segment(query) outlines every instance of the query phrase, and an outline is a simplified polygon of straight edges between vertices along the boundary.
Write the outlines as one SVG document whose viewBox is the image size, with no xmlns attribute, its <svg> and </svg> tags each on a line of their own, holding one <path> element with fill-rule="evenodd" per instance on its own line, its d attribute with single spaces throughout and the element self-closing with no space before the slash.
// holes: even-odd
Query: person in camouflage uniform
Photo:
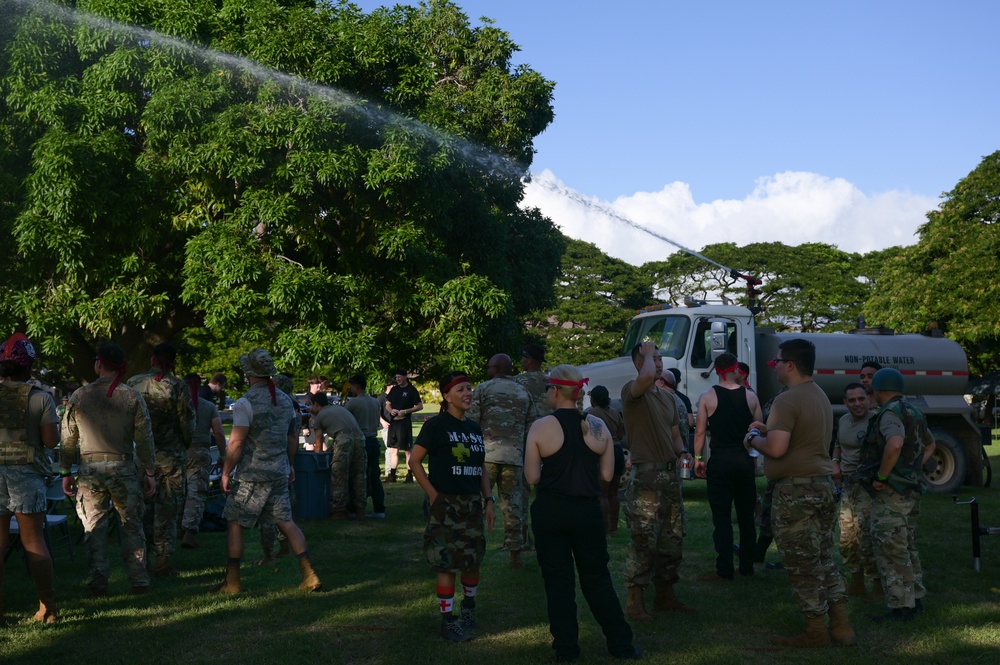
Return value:
<svg viewBox="0 0 1000 665">
<path fill-rule="evenodd" d="M 936 445 L 922 413 L 903 396 L 904 380 L 900 372 L 892 368 L 882 368 L 875 373 L 871 385 L 880 409 L 871 421 L 862 454 L 862 470 L 873 470 L 871 517 L 871 534 L 873 551 L 884 586 L 889 612 L 873 619 L 877 621 L 910 621 L 923 607 L 922 599 L 926 593 L 919 557 L 915 544 L 915 523 L 923 490 L 922 466 L 933 453 Z"/>
<path fill-rule="evenodd" d="M 367 501 L 366 488 L 366 478 L 367 458 L 365 450 L 365 438 L 354 416 L 345 407 L 330 403 L 325 393 L 320 392 L 308 395 L 317 444 L 326 441 L 326 437 L 332 437 L 332 457 L 330 465 L 330 520 L 352 519 L 363 520 Z"/>
<path fill-rule="evenodd" d="M 833 450 L 834 478 L 841 481 L 841 502 L 839 519 L 841 532 L 839 544 L 844 563 L 851 574 L 851 581 L 847 591 L 849 596 L 865 596 L 867 591 L 865 583 L 866 577 L 874 581 L 873 596 L 880 597 L 884 594 L 881 580 L 872 550 L 870 534 L 871 510 L 871 497 L 867 488 L 858 482 L 856 474 L 860 461 L 862 446 L 872 414 L 868 407 L 868 397 L 864 387 L 859 383 L 850 383 L 845 388 L 844 404 L 849 411 L 840 418 L 837 431 L 837 440 Z"/>
<path fill-rule="evenodd" d="M 622 386 L 621 395 L 624 420 L 635 474 L 626 494 L 629 518 L 630 540 L 625 571 L 628 594 L 626 616 L 639 621 L 651 621 L 653 617 L 645 608 L 645 588 L 652 582 L 657 586 L 653 609 L 658 611 L 696 612 L 676 597 L 673 586 L 679 581 L 679 570 L 683 557 L 683 542 L 685 535 L 685 517 L 677 461 L 683 457 L 691 459 L 680 436 L 675 397 L 656 386 L 656 379 L 662 374 L 662 360 L 654 343 L 647 341 L 634 346 L 631 354 L 638 376 Z"/>
<path fill-rule="evenodd" d="M 208 494 L 212 461 L 210 449 L 214 441 L 220 456 L 225 457 L 225 438 L 218 409 L 213 402 L 198 396 L 201 379 L 197 373 L 190 373 L 183 378 L 189 389 L 192 402 L 197 404 L 195 424 L 192 435 L 192 444 L 186 453 L 186 470 L 187 492 L 181 527 L 184 531 L 181 546 L 190 549 L 200 546 L 195 537 L 200 527 Z"/>
<path fill-rule="evenodd" d="M 176 548 L 177 526 L 186 498 L 186 451 L 191 447 L 195 416 L 195 411 L 188 386 L 172 372 L 176 365 L 176 351 L 170 344 L 162 343 L 154 347 L 148 372 L 131 377 L 127 384 L 142 394 L 148 408 L 155 442 L 157 492 L 147 503 L 144 520 L 147 545 L 155 557 L 152 569 L 153 575 L 173 575 L 177 572 L 169 561 Z"/>
<path fill-rule="evenodd" d="M 380 462 L 381 446 L 378 438 L 380 406 L 376 398 L 367 393 L 367 377 L 363 374 L 355 374 L 349 378 L 349 398 L 345 407 L 355 418 L 365 438 L 366 472 L 366 493 L 373 503 L 373 517 L 385 518 L 385 495 L 381 480 Z"/>
<path fill-rule="evenodd" d="M 533 400 L 533 412 L 527 424 L 528 429 L 534 421 L 552 413 L 552 408 L 548 403 L 546 386 L 547 377 L 542 368 L 545 362 L 545 348 L 541 345 L 534 342 L 523 345 L 520 361 L 522 372 L 514 377 L 514 381 L 524 387 Z M 522 540 L 525 544 L 525 550 L 530 550 L 533 546 L 529 537 L 528 520 L 524 519 Z M 521 504 L 527 508 L 530 500 L 530 485 L 524 482 Z"/>
<path fill-rule="evenodd" d="M 52 470 L 45 448 L 52 449 L 59 443 L 58 419 L 55 405 L 50 394 L 27 383 L 36 357 L 33 345 L 22 333 L 16 333 L 0 346 L 0 555 L 6 554 L 10 541 L 11 517 L 16 514 L 22 546 L 27 554 L 29 570 L 37 589 L 39 608 L 33 619 L 50 624 L 57 620 L 57 612 L 52 561 L 44 535 L 47 507 L 46 484 Z M 4 623 L 3 592 L 4 564 L 0 560 L 0 624 Z"/>
<path fill-rule="evenodd" d="M 294 456 L 298 449 L 299 417 L 289 396 L 278 390 L 272 378 L 277 373 L 271 355 L 261 347 L 240 356 L 240 365 L 250 384 L 249 390 L 233 406 L 233 423 L 221 480 L 223 492 L 228 496 L 223 515 L 228 522 L 227 543 L 227 563 L 225 580 L 212 590 L 221 593 L 238 593 L 242 591 L 240 568 L 244 550 L 244 530 L 262 525 L 275 524 L 288 540 L 289 546 L 298 558 L 302 581 L 298 588 L 316 592 L 322 585 L 311 564 L 304 535 L 292 518 L 289 484 L 294 481 Z"/>
<path fill-rule="evenodd" d="M 844 580 L 832 556 L 838 510 L 829 449 L 833 427 L 833 412 L 827 396 L 812 379 L 815 362 L 815 346 L 806 339 L 789 339 L 778 345 L 778 356 L 769 363 L 788 390 L 775 397 L 766 424 L 757 420 L 752 423 L 743 444 L 754 448 L 764 455 L 764 469 L 769 481 L 774 481 L 772 520 L 774 534 L 800 611 L 806 624 L 804 632 L 793 637 L 774 636 L 771 643 L 777 646 L 806 648 L 855 644 L 857 639 L 848 619 Z M 829 615 L 829 630 L 824 619 Z"/>
<path fill-rule="evenodd" d="M 143 496 L 150 499 L 156 492 L 154 440 L 146 404 L 140 392 L 120 382 L 126 370 L 125 353 L 118 344 L 106 343 L 99 346 L 94 368 L 100 378 L 74 392 L 70 399 L 63 423 L 63 439 L 60 460 L 65 494 L 77 497 L 77 511 L 84 529 L 88 558 L 89 574 L 87 584 L 92 596 L 107 595 L 109 568 L 107 549 L 111 509 L 116 511 L 120 524 L 122 554 L 133 594 L 147 593 L 150 585 L 146 556 L 146 542 L 142 522 L 144 507 Z M 70 467 L 79 462 L 78 479 L 70 475 Z"/>
<path fill-rule="evenodd" d="M 290 553 L 287 539 L 284 534 L 280 532 L 274 524 L 259 525 L 261 548 L 264 556 L 255 564 L 265 567 L 276 565 L 278 558 L 286 556 Z M 298 406 L 295 402 L 295 394 L 293 380 L 288 374 L 280 373 L 273 378 L 276 388 L 290 397 L 296 407 L 296 411 L 298 414 Z M 290 502 L 294 510 L 296 506 L 296 497 L 293 484 L 289 483 L 289 490 Z"/>
<path fill-rule="evenodd" d="M 475 387 L 472 406 L 466 416 L 480 425 L 486 448 L 486 465 L 491 481 L 496 484 L 496 491 L 503 514 L 504 547 L 510 554 L 511 567 L 518 568 L 522 566 L 520 555 L 526 544 L 524 538 L 528 516 L 526 501 L 528 494 L 523 473 L 524 447 L 528 423 L 535 421 L 534 401 L 526 389 L 511 378 L 513 368 L 511 358 L 505 354 L 496 354 L 488 361 L 487 372 L 489 379 Z"/>
</svg>

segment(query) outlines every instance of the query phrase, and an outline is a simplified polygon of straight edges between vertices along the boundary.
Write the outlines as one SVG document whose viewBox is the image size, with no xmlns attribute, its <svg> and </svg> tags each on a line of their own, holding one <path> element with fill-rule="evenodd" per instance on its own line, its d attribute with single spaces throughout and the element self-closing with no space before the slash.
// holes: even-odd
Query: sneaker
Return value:
<svg viewBox="0 0 1000 665">
<path fill-rule="evenodd" d="M 453 619 L 451 620 L 442 622 L 440 633 L 443 638 L 449 641 L 459 643 L 471 640 L 472 636 L 466 633 L 459 621 Z"/>
<path fill-rule="evenodd" d="M 462 607 L 460 611 L 460 616 L 459 620 L 462 626 L 466 630 L 474 630 L 478 627 L 476 623 L 474 609 Z"/>
<path fill-rule="evenodd" d="M 375 513 L 370 513 L 365 516 L 368 517 L 379 519 L 385 519 L 386 517 L 386 513 L 384 512 L 373 512 Z"/>
</svg>

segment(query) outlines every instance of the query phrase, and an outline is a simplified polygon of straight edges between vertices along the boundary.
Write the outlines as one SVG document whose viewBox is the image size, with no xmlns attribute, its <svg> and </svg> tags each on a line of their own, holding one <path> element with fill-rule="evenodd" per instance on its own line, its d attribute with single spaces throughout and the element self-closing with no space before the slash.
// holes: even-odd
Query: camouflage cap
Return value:
<svg viewBox="0 0 1000 665">
<path fill-rule="evenodd" d="M 270 354 L 264 348 L 257 348 L 241 356 L 239 361 L 241 368 L 246 375 L 255 377 L 266 378 L 274 376 L 277 372 L 274 362 Z"/>
</svg>

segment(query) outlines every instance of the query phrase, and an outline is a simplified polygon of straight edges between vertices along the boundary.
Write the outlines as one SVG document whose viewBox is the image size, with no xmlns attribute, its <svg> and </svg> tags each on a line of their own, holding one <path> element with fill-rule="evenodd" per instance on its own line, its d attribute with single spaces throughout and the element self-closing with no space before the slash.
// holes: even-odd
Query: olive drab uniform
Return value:
<svg viewBox="0 0 1000 665">
<path fill-rule="evenodd" d="M 922 576 L 922 569 L 915 543 L 915 524 L 924 487 L 922 480 L 922 458 L 926 443 L 932 439 L 923 414 L 899 394 L 889 400 L 870 421 L 862 453 L 862 464 L 859 470 L 872 494 L 871 529 L 873 551 L 885 591 L 888 606 L 893 609 L 915 607 L 915 601 L 926 594 Z M 895 435 L 903 436 L 903 445 L 895 465 L 889 474 L 885 489 L 875 490 L 870 484 L 878 470 L 888 439 Z"/>
<path fill-rule="evenodd" d="M 140 481 L 143 470 L 154 467 L 154 443 L 147 408 L 141 394 L 126 385 L 118 384 L 111 395 L 106 396 L 112 378 L 100 378 L 74 392 L 64 415 L 61 465 L 66 468 L 79 462 L 77 511 L 84 528 L 89 564 L 88 586 L 93 593 L 106 592 L 109 576 L 107 549 L 111 509 L 115 510 L 120 521 L 122 557 L 133 589 L 148 587 L 150 582 L 146 566 L 146 544 L 142 523 L 144 504 Z"/>
<path fill-rule="evenodd" d="M 149 412 L 155 445 L 156 469 L 156 494 L 147 503 L 144 521 L 147 544 L 159 561 L 173 554 L 176 546 L 177 527 L 186 498 L 186 451 L 191 446 L 195 417 L 189 389 L 183 381 L 169 372 L 155 369 L 132 377 L 126 383 L 143 395 Z"/>
<path fill-rule="evenodd" d="M 525 442 L 528 424 L 535 420 L 537 412 L 533 398 L 526 389 L 511 378 L 505 376 L 491 379 L 480 384 L 475 388 L 472 406 L 465 417 L 479 423 L 482 430 L 486 453 L 486 467 L 490 480 L 497 486 L 497 498 L 503 512 L 504 548 L 510 552 L 518 552 L 525 548 L 526 542 L 523 537 L 527 530 L 528 507 L 526 503 L 528 490 L 523 471 Z"/>
</svg>

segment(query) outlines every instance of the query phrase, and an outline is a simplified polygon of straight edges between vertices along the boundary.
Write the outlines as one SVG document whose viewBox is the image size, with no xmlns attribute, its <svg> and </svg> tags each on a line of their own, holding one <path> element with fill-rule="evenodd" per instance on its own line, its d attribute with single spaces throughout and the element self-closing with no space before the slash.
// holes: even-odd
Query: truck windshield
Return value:
<svg viewBox="0 0 1000 665">
<path fill-rule="evenodd" d="M 665 316 L 637 318 L 632 321 L 625 337 L 621 355 L 630 356 L 632 348 L 637 344 L 643 341 L 651 341 L 655 343 L 662 357 L 683 358 L 690 327 L 690 319 L 684 316 L 674 315 L 663 315 Z"/>
</svg>

